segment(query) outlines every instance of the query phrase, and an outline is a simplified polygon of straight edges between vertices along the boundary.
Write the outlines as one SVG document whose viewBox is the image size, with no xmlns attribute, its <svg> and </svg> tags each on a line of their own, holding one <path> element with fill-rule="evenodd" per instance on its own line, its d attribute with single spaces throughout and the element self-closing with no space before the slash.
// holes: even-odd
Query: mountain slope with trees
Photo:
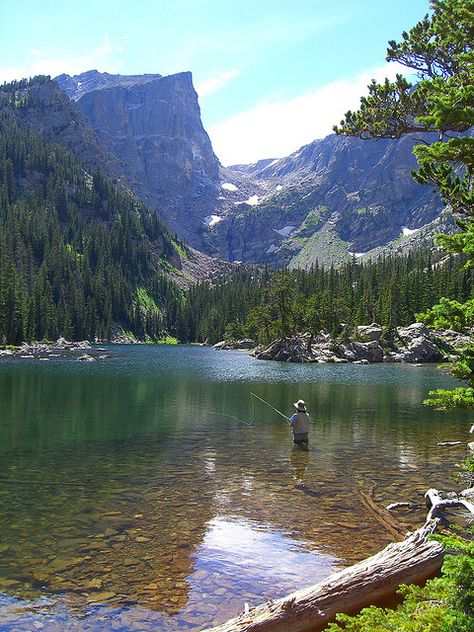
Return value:
<svg viewBox="0 0 474 632">
<path fill-rule="evenodd" d="M 42 133 L 33 132 L 24 124 L 25 114 L 42 107 L 33 96 L 50 79 L 40 77 L 4 85 L 0 90 L 0 342 L 16 344 L 24 340 L 53 339 L 61 335 L 75 339 L 109 339 L 117 325 L 141 337 L 159 338 L 167 331 L 167 306 L 179 298 L 180 290 L 166 277 L 166 272 L 181 267 L 181 256 L 186 256 L 183 244 L 178 244 L 161 222 L 156 214 L 131 195 L 119 190 L 99 169 L 90 170 L 63 146 L 49 142 Z"/>
<path fill-rule="evenodd" d="M 127 184 L 149 207 L 155 209 L 169 227 L 194 247 L 228 261 L 308 268 L 316 262 L 328 266 L 349 261 L 353 252 L 362 259 L 392 252 L 406 252 L 423 244 L 431 245 L 434 233 L 449 226 L 449 215 L 438 219 L 444 205 L 430 187 L 418 187 L 409 172 L 417 164 L 412 154 L 416 138 L 386 139 L 368 143 L 356 138 L 344 138 L 333 135 L 314 141 L 285 158 L 226 168 L 221 167 L 202 124 L 198 100 L 190 73 L 180 73 L 166 77 L 158 75 L 115 75 L 89 71 L 76 76 L 61 75 L 55 80 L 64 92 L 62 109 L 71 111 L 84 135 L 84 123 L 94 135 L 103 153 L 102 166 L 109 174 Z M 98 154 L 92 142 L 85 154 Z M 64 136 L 71 138 L 75 135 L 68 132 Z"/>
</svg>

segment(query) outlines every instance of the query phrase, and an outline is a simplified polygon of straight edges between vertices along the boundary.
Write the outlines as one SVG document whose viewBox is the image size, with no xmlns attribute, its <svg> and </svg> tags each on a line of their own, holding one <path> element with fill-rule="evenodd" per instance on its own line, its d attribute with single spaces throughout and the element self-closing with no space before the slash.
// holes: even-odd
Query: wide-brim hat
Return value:
<svg viewBox="0 0 474 632">
<path fill-rule="evenodd" d="M 296 409 L 301 412 L 305 412 L 306 410 L 306 406 L 304 401 L 300 399 L 301 400 L 299 400 L 293 404 Z"/>
</svg>

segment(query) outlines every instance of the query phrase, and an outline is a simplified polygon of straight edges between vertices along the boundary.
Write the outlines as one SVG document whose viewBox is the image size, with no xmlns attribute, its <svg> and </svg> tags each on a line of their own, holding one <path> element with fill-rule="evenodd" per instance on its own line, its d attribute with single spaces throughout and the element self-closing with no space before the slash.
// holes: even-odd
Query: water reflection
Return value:
<svg viewBox="0 0 474 632">
<path fill-rule="evenodd" d="M 305 477 L 308 466 L 309 460 L 309 445 L 294 445 L 291 451 L 290 460 L 291 462 L 295 480 L 302 483 Z"/>
<path fill-rule="evenodd" d="M 249 603 L 276 596 L 325 576 L 331 569 L 360 559 L 385 545 L 389 538 L 355 498 L 376 479 L 379 503 L 419 499 L 427 486 L 446 486 L 457 452 L 435 451 L 436 440 L 465 438 L 467 416 L 443 416 L 419 405 L 431 387 L 444 385 L 434 368 L 395 367 L 303 366 L 253 361 L 242 354 L 195 348 L 114 348 L 114 358 L 109 364 L 27 363 L 0 362 L 0 590 L 5 595 L 0 604 L 1 629 L 31 627 L 36 616 L 59 625 L 109 627 L 112 615 L 117 630 L 167 630 L 199 629 L 233 615 Z M 293 401 L 304 398 L 313 414 L 309 452 L 292 445 L 289 426 L 262 404 L 252 411 L 251 390 L 290 415 Z M 407 529 L 423 519 L 422 507 L 404 522 Z"/>
</svg>

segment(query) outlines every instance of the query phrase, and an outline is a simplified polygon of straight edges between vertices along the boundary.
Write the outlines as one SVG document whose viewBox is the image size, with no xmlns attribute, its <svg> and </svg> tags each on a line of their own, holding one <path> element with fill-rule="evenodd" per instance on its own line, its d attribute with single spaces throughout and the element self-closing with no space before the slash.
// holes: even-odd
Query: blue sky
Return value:
<svg viewBox="0 0 474 632">
<path fill-rule="evenodd" d="M 192 70 L 200 102 L 204 124 L 210 135 L 216 152 L 223 164 L 254 161 L 260 158 L 285 156 L 315 138 L 325 136 L 346 110 L 357 106 L 359 96 L 372 76 L 379 78 L 394 74 L 398 69 L 384 62 L 387 40 L 398 39 L 402 30 L 411 28 L 428 10 L 428 0 L 274 0 L 235 0 L 231 2 L 211 0 L 86 0 L 75 2 L 45 0 L 0 0 L 0 81 L 38 74 L 76 74 L 92 68 L 120 74 L 160 73 L 164 75 L 186 70 Z"/>
</svg>

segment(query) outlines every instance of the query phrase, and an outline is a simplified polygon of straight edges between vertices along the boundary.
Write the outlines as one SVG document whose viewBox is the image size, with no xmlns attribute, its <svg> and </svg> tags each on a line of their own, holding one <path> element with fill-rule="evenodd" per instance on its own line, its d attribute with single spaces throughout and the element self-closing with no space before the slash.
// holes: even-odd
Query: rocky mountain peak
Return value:
<svg viewBox="0 0 474 632">
<path fill-rule="evenodd" d="M 191 72 L 185 72 L 164 76 L 158 74 L 138 75 L 113 75 L 92 70 L 77 76 L 62 75 L 56 79 L 60 87 L 72 99 L 106 148 L 127 167 L 127 179 L 134 192 L 159 213 L 170 228 L 194 246 L 206 250 L 203 239 L 206 227 L 205 217 L 213 213 L 219 194 L 219 162 L 213 151 L 209 138 L 202 124 L 198 98 L 194 89 Z"/>
<path fill-rule="evenodd" d="M 91 70 L 80 74 L 72 76 L 65 74 L 61 74 L 55 79 L 61 88 L 72 100 L 76 101 L 81 98 L 84 94 L 97 90 L 106 89 L 117 86 L 127 87 L 128 86 L 140 85 L 161 78 L 161 74 L 125 75 L 115 75 L 95 70 Z"/>
</svg>

